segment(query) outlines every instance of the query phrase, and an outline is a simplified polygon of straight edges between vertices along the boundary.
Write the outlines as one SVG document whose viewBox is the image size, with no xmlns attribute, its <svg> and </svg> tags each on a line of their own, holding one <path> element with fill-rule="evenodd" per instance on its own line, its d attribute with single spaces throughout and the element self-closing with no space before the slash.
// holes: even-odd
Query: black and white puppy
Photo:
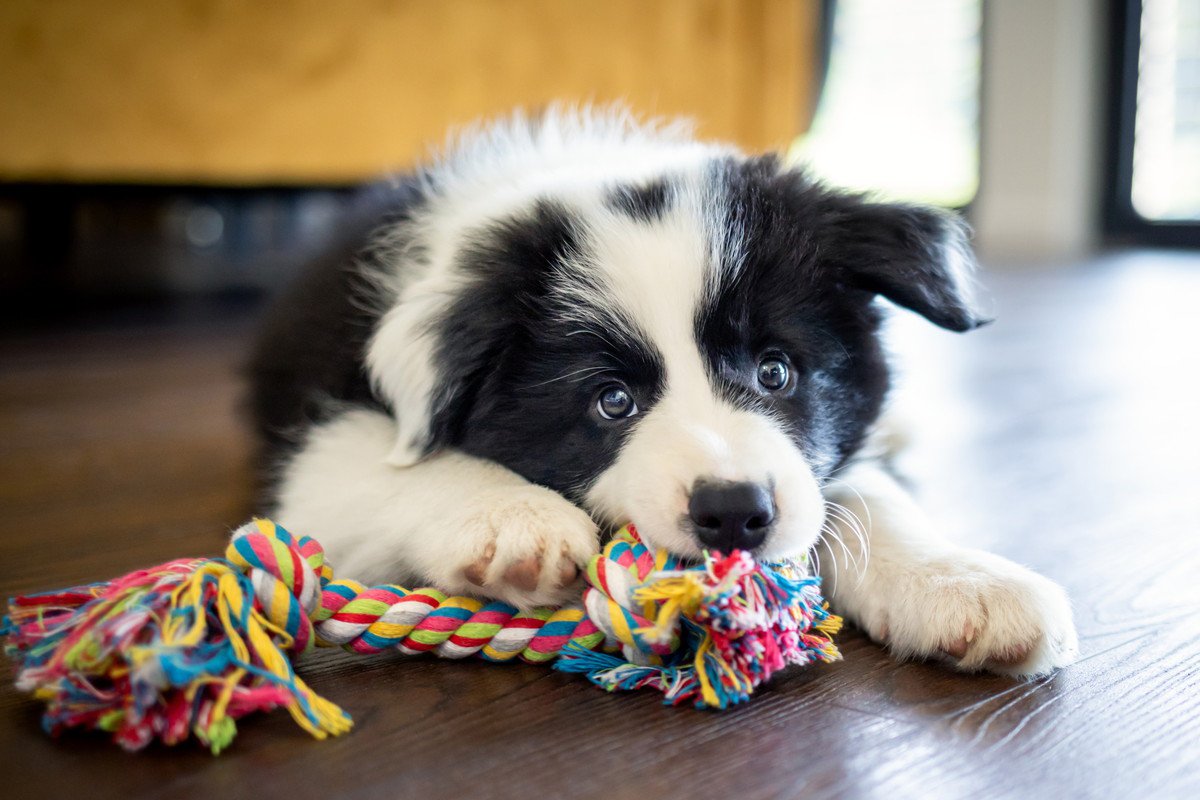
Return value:
<svg viewBox="0 0 1200 800">
<path fill-rule="evenodd" d="M 272 504 L 281 524 L 321 539 L 340 573 L 366 581 L 418 582 L 529 606 L 562 601 L 577 592 L 578 566 L 597 550 L 602 530 L 631 520 L 650 545 L 695 557 L 705 548 L 744 548 L 766 559 L 798 555 L 840 536 L 859 573 L 825 586 L 836 609 L 901 656 L 950 655 L 963 668 L 1039 675 L 1073 660 L 1076 641 L 1068 599 L 1056 584 L 1002 558 L 946 543 L 885 471 L 862 454 L 884 403 L 889 373 L 878 337 L 881 296 L 950 330 L 967 331 L 981 324 L 968 295 L 973 260 L 959 222 L 929 208 L 878 203 L 825 189 L 772 156 L 748 157 L 730 147 L 693 141 L 681 127 L 637 124 L 620 111 L 559 111 L 531 120 L 520 116 L 461 136 L 439 163 L 384 190 L 355 258 L 313 267 L 273 311 L 254 360 L 254 408 L 268 458 L 276 467 Z"/>
</svg>

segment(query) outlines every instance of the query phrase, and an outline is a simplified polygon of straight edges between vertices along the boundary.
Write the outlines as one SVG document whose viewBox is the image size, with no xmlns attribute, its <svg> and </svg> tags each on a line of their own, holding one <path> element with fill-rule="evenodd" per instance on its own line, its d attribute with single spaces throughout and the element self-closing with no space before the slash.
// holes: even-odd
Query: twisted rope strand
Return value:
<svg viewBox="0 0 1200 800">
<path fill-rule="evenodd" d="M 568 654 L 576 664 L 559 664 L 560 668 L 577 669 L 608 688 L 653 685 L 666 691 L 668 699 L 690 697 L 699 683 L 705 703 L 720 705 L 745 699 L 759 682 L 787 664 L 836 659 L 838 653 L 830 638 L 841 621 L 825 612 L 815 581 L 793 564 L 774 565 L 767 574 L 745 553 L 709 559 L 703 567 L 687 568 L 664 551 L 652 552 L 640 540 L 631 525 L 623 528 L 587 566 L 582 607 L 544 608 L 522 611 L 502 602 L 447 595 L 429 586 L 412 590 L 393 585 L 368 587 L 355 581 L 335 579 L 319 545 L 309 537 L 297 538 L 271 521 L 257 518 L 234 533 L 226 557 L 250 577 L 264 614 L 303 649 L 311 642 L 367 654 L 394 648 L 405 654 L 431 653 L 444 658 L 480 657 L 497 662 L 516 658 L 540 664 Z M 676 674 L 675 666 L 686 651 L 694 655 L 699 676 Z M 583 657 L 584 653 L 601 649 L 624 658 L 613 663 L 610 656 Z M 697 639 L 696 624 L 712 629 Z"/>
<path fill-rule="evenodd" d="M 408 589 L 394 585 L 368 586 L 352 580 L 335 580 L 318 543 L 309 537 L 297 537 L 268 519 L 256 519 L 236 530 L 226 551 L 226 559 L 249 576 L 264 616 L 295 640 L 295 649 L 302 653 L 314 642 L 321 646 L 338 646 L 355 653 L 376 653 L 392 648 L 409 655 L 431 652 L 444 658 L 465 658 L 478 654 L 488 661 L 504 662 L 517 658 L 533 663 L 544 663 L 556 657 L 568 646 L 594 650 L 608 638 L 594 620 L 611 621 L 616 639 L 626 646 L 651 648 L 635 633 L 650 622 L 630 609 L 633 588 L 655 568 L 655 558 L 629 534 L 609 545 L 622 569 L 607 569 L 602 558 L 588 572 L 595 586 L 610 586 L 605 593 L 589 590 L 587 614 L 580 607 L 540 608 L 524 611 L 499 601 L 486 602 L 472 597 L 451 596 L 431 587 Z M 670 652 L 664 645 L 653 645 L 659 652 Z"/>
</svg>

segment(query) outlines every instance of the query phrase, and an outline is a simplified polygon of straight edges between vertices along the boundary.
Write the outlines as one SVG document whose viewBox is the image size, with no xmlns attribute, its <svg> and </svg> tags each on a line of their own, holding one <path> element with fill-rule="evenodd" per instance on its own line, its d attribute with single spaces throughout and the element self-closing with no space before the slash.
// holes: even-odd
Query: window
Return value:
<svg viewBox="0 0 1200 800">
<path fill-rule="evenodd" d="M 981 0 L 839 0 L 826 4 L 833 12 L 827 76 L 811 130 L 794 145 L 791 155 L 808 166 L 816 176 L 843 188 L 876 191 L 889 198 L 924 201 L 955 207 L 967 206 L 977 191 L 979 171 L 979 112 Z"/>
<path fill-rule="evenodd" d="M 1113 21 L 1114 67 L 1110 191 L 1106 221 L 1109 232 L 1137 242 L 1168 244 L 1200 244 L 1200 0 L 1115 0 Z"/>
<path fill-rule="evenodd" d="M 1144 218 L 1154 220 L 1200 220 L 1200 0 L 1142 0 L 1133 150 L 1132 201 L 1134 209 Z"/>
</svg>

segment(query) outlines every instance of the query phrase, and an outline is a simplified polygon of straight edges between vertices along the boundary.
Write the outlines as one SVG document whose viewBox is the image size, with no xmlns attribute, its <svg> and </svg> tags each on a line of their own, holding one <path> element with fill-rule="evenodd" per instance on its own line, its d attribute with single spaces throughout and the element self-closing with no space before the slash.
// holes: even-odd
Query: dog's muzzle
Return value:
<svg viewBox="0 0 1200 800">
<path fill-rule="evenodd" d="M 694 484 L 689 501 L 688 511 L 696 537 L 705 547 L 726 552 L 736 549 L 752 551 L 764 542 L 776 515 L 776 509 L 771 490 L 766 486 L 758 483 L 699 480 Z"/>
</svg>

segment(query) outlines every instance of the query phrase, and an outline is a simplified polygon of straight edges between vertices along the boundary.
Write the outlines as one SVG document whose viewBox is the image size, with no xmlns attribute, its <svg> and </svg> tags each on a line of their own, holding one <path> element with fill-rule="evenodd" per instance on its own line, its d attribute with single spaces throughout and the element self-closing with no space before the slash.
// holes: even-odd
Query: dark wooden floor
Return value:
<svg viewBox="0 0 1200 800">
<path fill-rule="evenodd" d="M 1081 662 L 1053 677 L 1026 684 L 996 677 L 959 675 L 933 663 L 898 664 L 852 630 L 841 636 L 844 662 L 786 675 L 749 705 L 723 714 L 664 708 L 650 695 L 609 696 L 577 679 L 539 668 L 318 653 L 301 670 L 314 686 L 352 712 L 358 725 L 350 737 L 312 742 L 281 713 L 245 723 L 233 749 L 217 760 L 198 748 L 155 749 L 133 757 L 96 738 L 74 735 L 55 742 L 40 734 L 37 706 L 7 685 L 0 689 L 0 772 L 4 797 L 187 797 L 191 796 L 498 797 L 1198 797 L 1200 789 L 1200 255 L 1129 255 L 1047 275 L 990 277 L 1001 321 L 964 339 L 905 323 L 900 335 L 922 355 L 909 371 L 922 435 L 904 462 L 937 520 L 965 540 L 1027 563 L 1066 585 L 1073 597 L 1082 641 Z M 168 557 L 219 552 L 227 530 L 251 513 L 246 437 L 237 422 L 236 363 L 246 344 L 248 321 L 238 314 L 226 319 L 96 325 L 6 336 L 0 346 L 0 589 L 5 595 L 104 578 Z"/>
</svg>

